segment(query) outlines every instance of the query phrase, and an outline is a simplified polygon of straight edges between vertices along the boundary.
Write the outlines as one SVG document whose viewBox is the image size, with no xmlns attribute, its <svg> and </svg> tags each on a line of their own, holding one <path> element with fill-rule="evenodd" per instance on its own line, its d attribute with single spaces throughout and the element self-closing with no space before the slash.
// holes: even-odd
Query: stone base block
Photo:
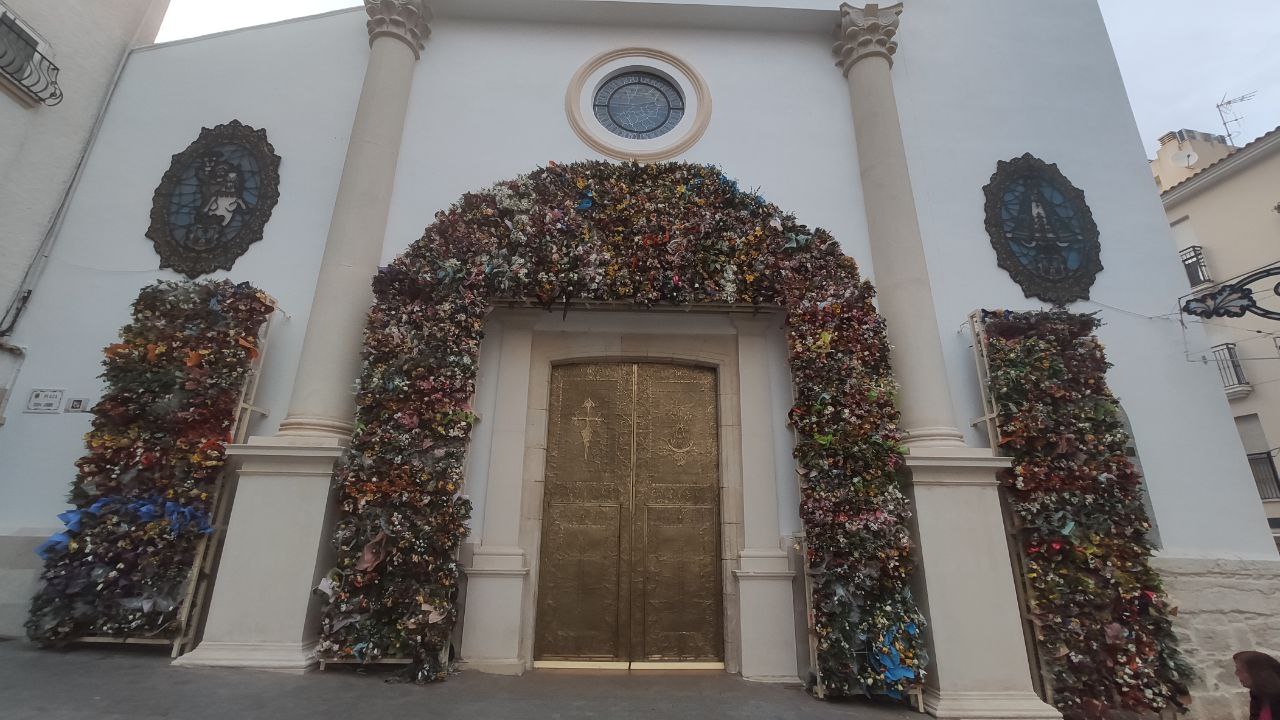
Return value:
<svg viewBox="0 0 1280 720">
<path fill-rule="evenodd" d="M 249 668 L 282 671 L 304 672 L 318 664 L 314 653 L 315 643 L 298 644 L 278 643 L 241 643 L 204 641 L 195 650 L 174 660 L 172 665 L 190 667 L 224 667 Z"/>
<path fill-rule="evenodd" d="M 528 572 L 523 551 L 517 547 L 481 547 L 475 549 L 472 567 L 465 568 L 467 583 L 461 649 L 462 658 L 470 668 L 514 675 L 510 668 L 518 664 L 522 673 L 527 661 L 520 655 L 524 585 Z"/>
<path fill-rule="evenodd" d="M 497 675 L 520 676 L 528 669 L 525 662 L 517 660 L 493 660 L 489 661 L 462 661 L 462 669 Z"/>
<path fill-rule="evenodd" d="M 741 569 L 733 572 L 738 582 L 739 611 L 742 631 L 741 644 L 741 674 L 745 679 L 763 682 L 797 683 L 798 679 L 794 594 L 795 573 L 789 566 L 789 558 L 784 551 L 769 549 L 761 550 L 745 549 L 740 554 Z"/>
<path fill-rule="evenodd" d="M 0 535 L 0 637 L 25 637 L 25 623 L 30 610 L 32 598 L 38 588 L 42 561 L 33 551 L 52 532 L 38 535 Z"/>
<path fill-rule="evenodd" d="M 940 692 L 931 688 L 925 692 L 925 708 L 928 713 L 942 720 L 1061 720 L 1061 713 L 1045 703 L 1034 692 Z"/>
</svg>

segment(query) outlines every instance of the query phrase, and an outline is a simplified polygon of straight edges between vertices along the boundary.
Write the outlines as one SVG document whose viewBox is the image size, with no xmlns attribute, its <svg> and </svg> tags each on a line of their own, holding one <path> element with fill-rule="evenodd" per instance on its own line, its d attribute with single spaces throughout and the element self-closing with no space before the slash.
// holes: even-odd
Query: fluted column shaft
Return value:
<svg viewBox="0 0 1280 720">
<path fill-rule="evenodd" d="M 379 266 L 414 70 L 427 29 L 427 12 L 419 0 L 366 0 L 371 50 L 329 230 L 289 408 L 279 434 L 346 438 L 351 434 L 354 403 L 353 384 L 359 374 L 362 333 L 373 297 L 370 283 Z"/>
<path fill-rule="evenodd" d="M 889 339 L 895 349 L 893 356 L 894 371 L 901 386 L 899 401 L 908 446 L 964 446 L 953 412 L 932 294 L 890 71 L 897 45 L 894 39 L 901 5 L 882 9 L 873 4 L 861 9 L 843 6 L 841 37 L 835 49 L 848 82 L 880 313 L 886 318 Z"/>
</svg>

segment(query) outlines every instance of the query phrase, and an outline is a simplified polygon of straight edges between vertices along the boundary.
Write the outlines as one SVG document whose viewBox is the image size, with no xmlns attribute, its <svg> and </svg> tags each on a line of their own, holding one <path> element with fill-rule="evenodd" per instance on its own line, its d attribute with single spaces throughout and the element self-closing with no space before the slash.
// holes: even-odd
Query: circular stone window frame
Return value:
<svg viewBox="0 0 1280 720">
<path fill-rule="evenodd" d="M 566 113 L 571 126 L 580 139 L 594 150 L 613 159 L 643 162 L 657 162 L 674 158 L 698 142 L 708 127 L 712 109 L 711 95 L 704 79 L 688 64 L 672 54 L 657 49 L 632 47 L 607 51 L 591 59 L 574 74 L 566 94 Z M 685 108 L 684 115 L 674 129 L 659 137 L 645 140 L 634 140 L 615 135 L 595 118 L 594 99 L 601 86 L 614 77 L 627 72 L 643 72 L 657 75 L 671 82 L 683 96 Z"/>
</svg>

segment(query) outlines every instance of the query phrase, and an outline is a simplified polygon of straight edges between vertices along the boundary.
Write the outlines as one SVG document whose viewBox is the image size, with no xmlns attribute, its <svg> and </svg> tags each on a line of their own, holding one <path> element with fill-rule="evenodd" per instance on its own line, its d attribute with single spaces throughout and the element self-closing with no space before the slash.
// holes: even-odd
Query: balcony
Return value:
<svg viewBox="0 0 1280 720">
<path fill-rule="evenodd" d="M 1212 282 L 1205 259 L 1202 246 L 1194 245 L 1180 251 L 1180 257 L 1192 289 Z"/>
<path fill-rule="evenodd" d="M 48 106 L 56 105 L 62 101 L 63 94 L 56 80 L 60 69 L 40 52 L 35 37 L 28 32 L 9 14 L 0 12 L 0 82 L 13 86 L 16 92 L 33 104 L 41 103 Z"/>
<path fill-rule="evenodd" d="M 1280 500 L 1280 476 L 1278 476 L 1274 460 L 1269 452 L 1248 454 L 1248 459 L 1260 496 L 1264 500 Z"/>
<path fill-rule="evenodd" d="M 1252 387 L 1246 377 L 1239 359 L 1235 344 L 1229 343 L 1212 347 L 1214 359 L 1229 400 L 1240 399 L 1249 395 L 1252 391 Z"/>
</svg>

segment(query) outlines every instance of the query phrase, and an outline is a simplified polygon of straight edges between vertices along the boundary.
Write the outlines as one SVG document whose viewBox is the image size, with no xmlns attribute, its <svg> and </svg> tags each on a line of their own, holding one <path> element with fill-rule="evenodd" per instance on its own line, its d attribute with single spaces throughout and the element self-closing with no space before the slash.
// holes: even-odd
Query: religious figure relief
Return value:
<svg viewBox="0 0 1280 720">
<path fill-rule="evenodd" d="M 258 241 L 278 199 L 279 160 L 264 132 L 234 121 L 214 128 L 203 128 L 198 139 L 175 156 L 155 193 L 147 237 L 152 240 L 161 258 L 161 267 L 169 267 L 192 278 L 220 269 L 229 270 L 251 243 Z"/>
<path fill-rule="evenodd" d="M 984 189 L 986 196 L 986 226 L 997 255 L 999 267 L 1007 271 L 1028 297 L 1036 297 L 1058 306 L 1089 297 L 1089 290 L 1101 269 L 1099 233 L 1083 193 L 1066 179 L 1054 164 L 1049 164 L 1029 154 L 999 163 L 990 183 Z"/>
<path fill-rule="evenodd" d="M 238 169 L 214 153 L 203 158 L 196 173 L 202 199 L 202 205 L 197 215 L 192 237 L 187 244 L 198 250 L 208 250 L 222 240 L 226 229 L 236 217 L 236 213 L 251 211 L 252 207 L 243 199 L 244 180 Z"/>
</svg>

